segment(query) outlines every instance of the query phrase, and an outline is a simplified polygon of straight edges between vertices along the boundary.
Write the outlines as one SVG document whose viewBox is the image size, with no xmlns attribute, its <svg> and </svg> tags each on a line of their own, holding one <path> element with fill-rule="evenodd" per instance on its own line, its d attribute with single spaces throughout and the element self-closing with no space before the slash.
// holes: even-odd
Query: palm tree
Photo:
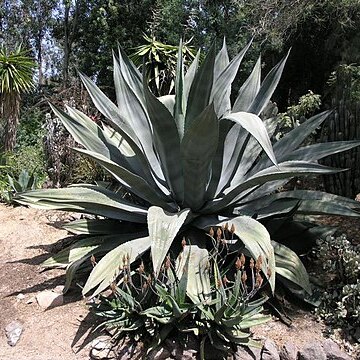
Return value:
<svg viewBox="0 0 360 360">
<path fill-rule="evenodd" d="M 29 91 L 34 87 L 33 76 L 33 71 L 35 67 L 35 64 L 24 49 L 23 50 L 20 44 L 15 50 L 10 50 L 2 46 L 0 49 L 0 115 L 4 122 L 4 126 L 5 130 L 4 135 L 4 141 L 3 150 L 8 151 L 13 151 L 16 141 L 16 135 L 20 114 L 20 102 L 22 94 Z"/>
</svg>

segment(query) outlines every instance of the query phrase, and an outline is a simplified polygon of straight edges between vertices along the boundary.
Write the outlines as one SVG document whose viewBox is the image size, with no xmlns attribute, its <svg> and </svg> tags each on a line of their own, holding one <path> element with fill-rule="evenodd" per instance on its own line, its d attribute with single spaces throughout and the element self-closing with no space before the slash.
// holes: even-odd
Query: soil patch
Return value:
<svg viewBox="0 0 360 360">
<path fill-rule="evenodd" d="M 11 207 L 0 204 L 0 332 L 0 358 L 5 360 L 59 360 L 88 359 L 88 349 L 84 349 L 76 353 L 77 347 L 71 347 L 82 321 L 87 318 L 88 310 L 84 300 L 80 296 L 80 292 L 73 292 L 66 295 L 64 305 L 44 311 L 40 308 L 35 299 L 37 293 L 46 289 L 52 289 L 64 283 L 64 270 L 43 271 L 40 265 L 56 247 L 55 244 L 68 235 L 66 231 L 55 228 L 53 224 L 62 220 L 65 215 L 63 213 L 39 210 L 22 207 Z M 8 345 L 4 330 L 5 326 L 15 319 L 23 325 L 23 332 L 19 341 L 13 348 Z"/>
</svg>

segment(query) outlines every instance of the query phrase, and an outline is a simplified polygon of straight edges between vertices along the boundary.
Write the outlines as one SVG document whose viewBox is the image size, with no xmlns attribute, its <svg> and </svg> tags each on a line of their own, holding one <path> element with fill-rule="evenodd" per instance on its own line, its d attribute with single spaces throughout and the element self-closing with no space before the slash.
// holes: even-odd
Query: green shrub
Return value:
<svg viewBox="0 0 360 360">
<path fill-rule="evenodd" d="M 13 203 L 13 199 L 14 195 L 20 193 L 24 192 L 28 190 L 34 190 L 40 188 L 40 183 L 37 178 L 36 175 L 32 174 L 30 175 L 26 170 L 22 170 L 18 178 L 15 178 L 8 174 L 7 175 L 7 181 L 3 183 L 4 187 L 1 191 L 0 196 L 5 202 L 9 203 Z"/>
<path fill-rule="evenodd" d="M 317 314 L 328 324 L 333 328 L 338 328 L 342 330 L 347 338 L 360 343 L 360 339 L 357 332 L 360 326 L 360 245 L 354 246 L 347 239 L 345 235 L 337 237 L 329 237 L 320 241 L 316 252 L 323 266 L 324 273 L 328 275 L 331 280 L 322 296 L 320 305 L 317 310 Z"/>
<path fill-rule="evenodd" d="M 278 114 L 279 122 L 281 125 L 276 135 L 278 139 L 288 132 L 302 123 L 306 121 L 306 117 L 311 116 L 319 110 L 321 105 L 321 99 L 320 95 L 316 94 L 315 95 L 310 89 L 307 94 L 304 95 L 299 98 L 298 104 L 289 106 L 285 113 Z"/>
</svg>

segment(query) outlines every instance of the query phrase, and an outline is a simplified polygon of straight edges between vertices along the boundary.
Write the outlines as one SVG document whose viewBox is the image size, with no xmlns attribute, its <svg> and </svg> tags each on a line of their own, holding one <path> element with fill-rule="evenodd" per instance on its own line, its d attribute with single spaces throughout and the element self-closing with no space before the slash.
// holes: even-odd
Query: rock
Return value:
<svg viewBox="0 0 360 360">
<path fill-rule="evenodd" d="M 7 339 L 8 344 L 11 346 L 15 346 L 19 340 L 23 329 L 22 325 L 17 321 L 13 321 L 5 327 L 5 331 Z"/>
<path fill-rule="evenodd" d="M 154 349 L 149 352 L 146 357 L 147 360 L 165 360 L 169 359 L 171 355 L 169 351 L 165 348 L 161 347 Z"/>
<path fill-rule="evenodd" d="M 299 351 L 299 355 L 298 359 L 301 360 L 326 360 L 326 355 L 320 343 L 318 342 L 314 342 L 305 346 Z"/>
<path fill-rule="evenodd" d="M 261 349 L 250 347 L 252 348 L 247 347 L 239 346 L 238 345 L 236 353 L 234 355 L 234 360 L 260 360 L 261 358 Z"/>
<path fill-rule="evenodd" d="M 264 360 L 280 360 L 280 357 L 275 342 L 270 339 L 267 339 L 264 344 L 261 353 L 261 359 Z"/>
<path fill-rule="evenodd" d="M 63 285 L 59 285 L 55 287 L 52 291 L 58 294 L 63 294 L 64 287 Z"/>
<path fill-rule="evenodd" d="M 25 299 L 25 295 L 21 293 L 20 293 L 16 296 L 17 300 L 19 300 L 20 301 Z"/>
<path fill-rule="evenodd" d="M 116 355 L 113 350 L 113 346 L 112 345 L 109 337 L 105 336 L 100 336 L 92 341 L 91 343 L 90 358 L 93 359 L 97 360 L 108 359 L 113 359 L 117 356 Z"/>
<path fill-rule="evenodd" d="M 297 348 L 293 343 L 288 342 L 284 344 L 280 350 L 279 354 L 281 360 L 297 360 L 298 353 L 298 349 Z"/>
<path fill-rule="evenodd" d="M 95 349 L 91 349 L 90 354 L 90 358 L 96 360 L 114 359 L 116 358 L 116 354 L 110 349 L 108 348 L 103 349 L 99 350 Z"/>
<path fill-rule="evenodd" d="M 63 301 L 63 296 L 62 294 L 58 294 L 54 292 L 46 290 L 36 295 L 36 299 L 38 303 L 42 308 L 46 309 L 54 307 L 63 305 L 64 299 Z"/>
<path fill-rule="evenodd" d="M 328 339 L 324 341 L 323 346 L 324 351 L 326 355 L 326 359 L 329 360 L 351 360 L 351 357 L 341 350 L 339 346 L 333 341 L 330 339 Z"/>
</svg>

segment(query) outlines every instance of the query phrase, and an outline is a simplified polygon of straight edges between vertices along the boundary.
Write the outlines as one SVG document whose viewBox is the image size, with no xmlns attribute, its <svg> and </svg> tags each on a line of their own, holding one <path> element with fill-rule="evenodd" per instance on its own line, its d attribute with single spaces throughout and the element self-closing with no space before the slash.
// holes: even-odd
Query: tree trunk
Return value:
<svg viewBox="0 0 360 360">
<path fill-rule="evenodd" d="M 81 1 L 79 0 L 74 2 L 74 12 L 71 20 L 70 17 L 70 13 L 71 1 L 64 1 L 65 6 L 64 19 L 64 48 L 63 71 L 63 85 L 65 88 L 68 84 L 69 78 L 69 73 L 70 57 L 73 43 L 76 31 L 77 31 L 78 19 L 79 14 L 80 10 Z"/>
<path fill-rule="evenodd" d="M 5 121 L 4 147 L 4 152 L 10 152 L 14 150 L 16 143 L 16 138 L 17 130 L 19 122 L 20 114 L 20 95 L 16 93 L 7 93 L 3 95 L 3 118 Z"/>
</svg>

